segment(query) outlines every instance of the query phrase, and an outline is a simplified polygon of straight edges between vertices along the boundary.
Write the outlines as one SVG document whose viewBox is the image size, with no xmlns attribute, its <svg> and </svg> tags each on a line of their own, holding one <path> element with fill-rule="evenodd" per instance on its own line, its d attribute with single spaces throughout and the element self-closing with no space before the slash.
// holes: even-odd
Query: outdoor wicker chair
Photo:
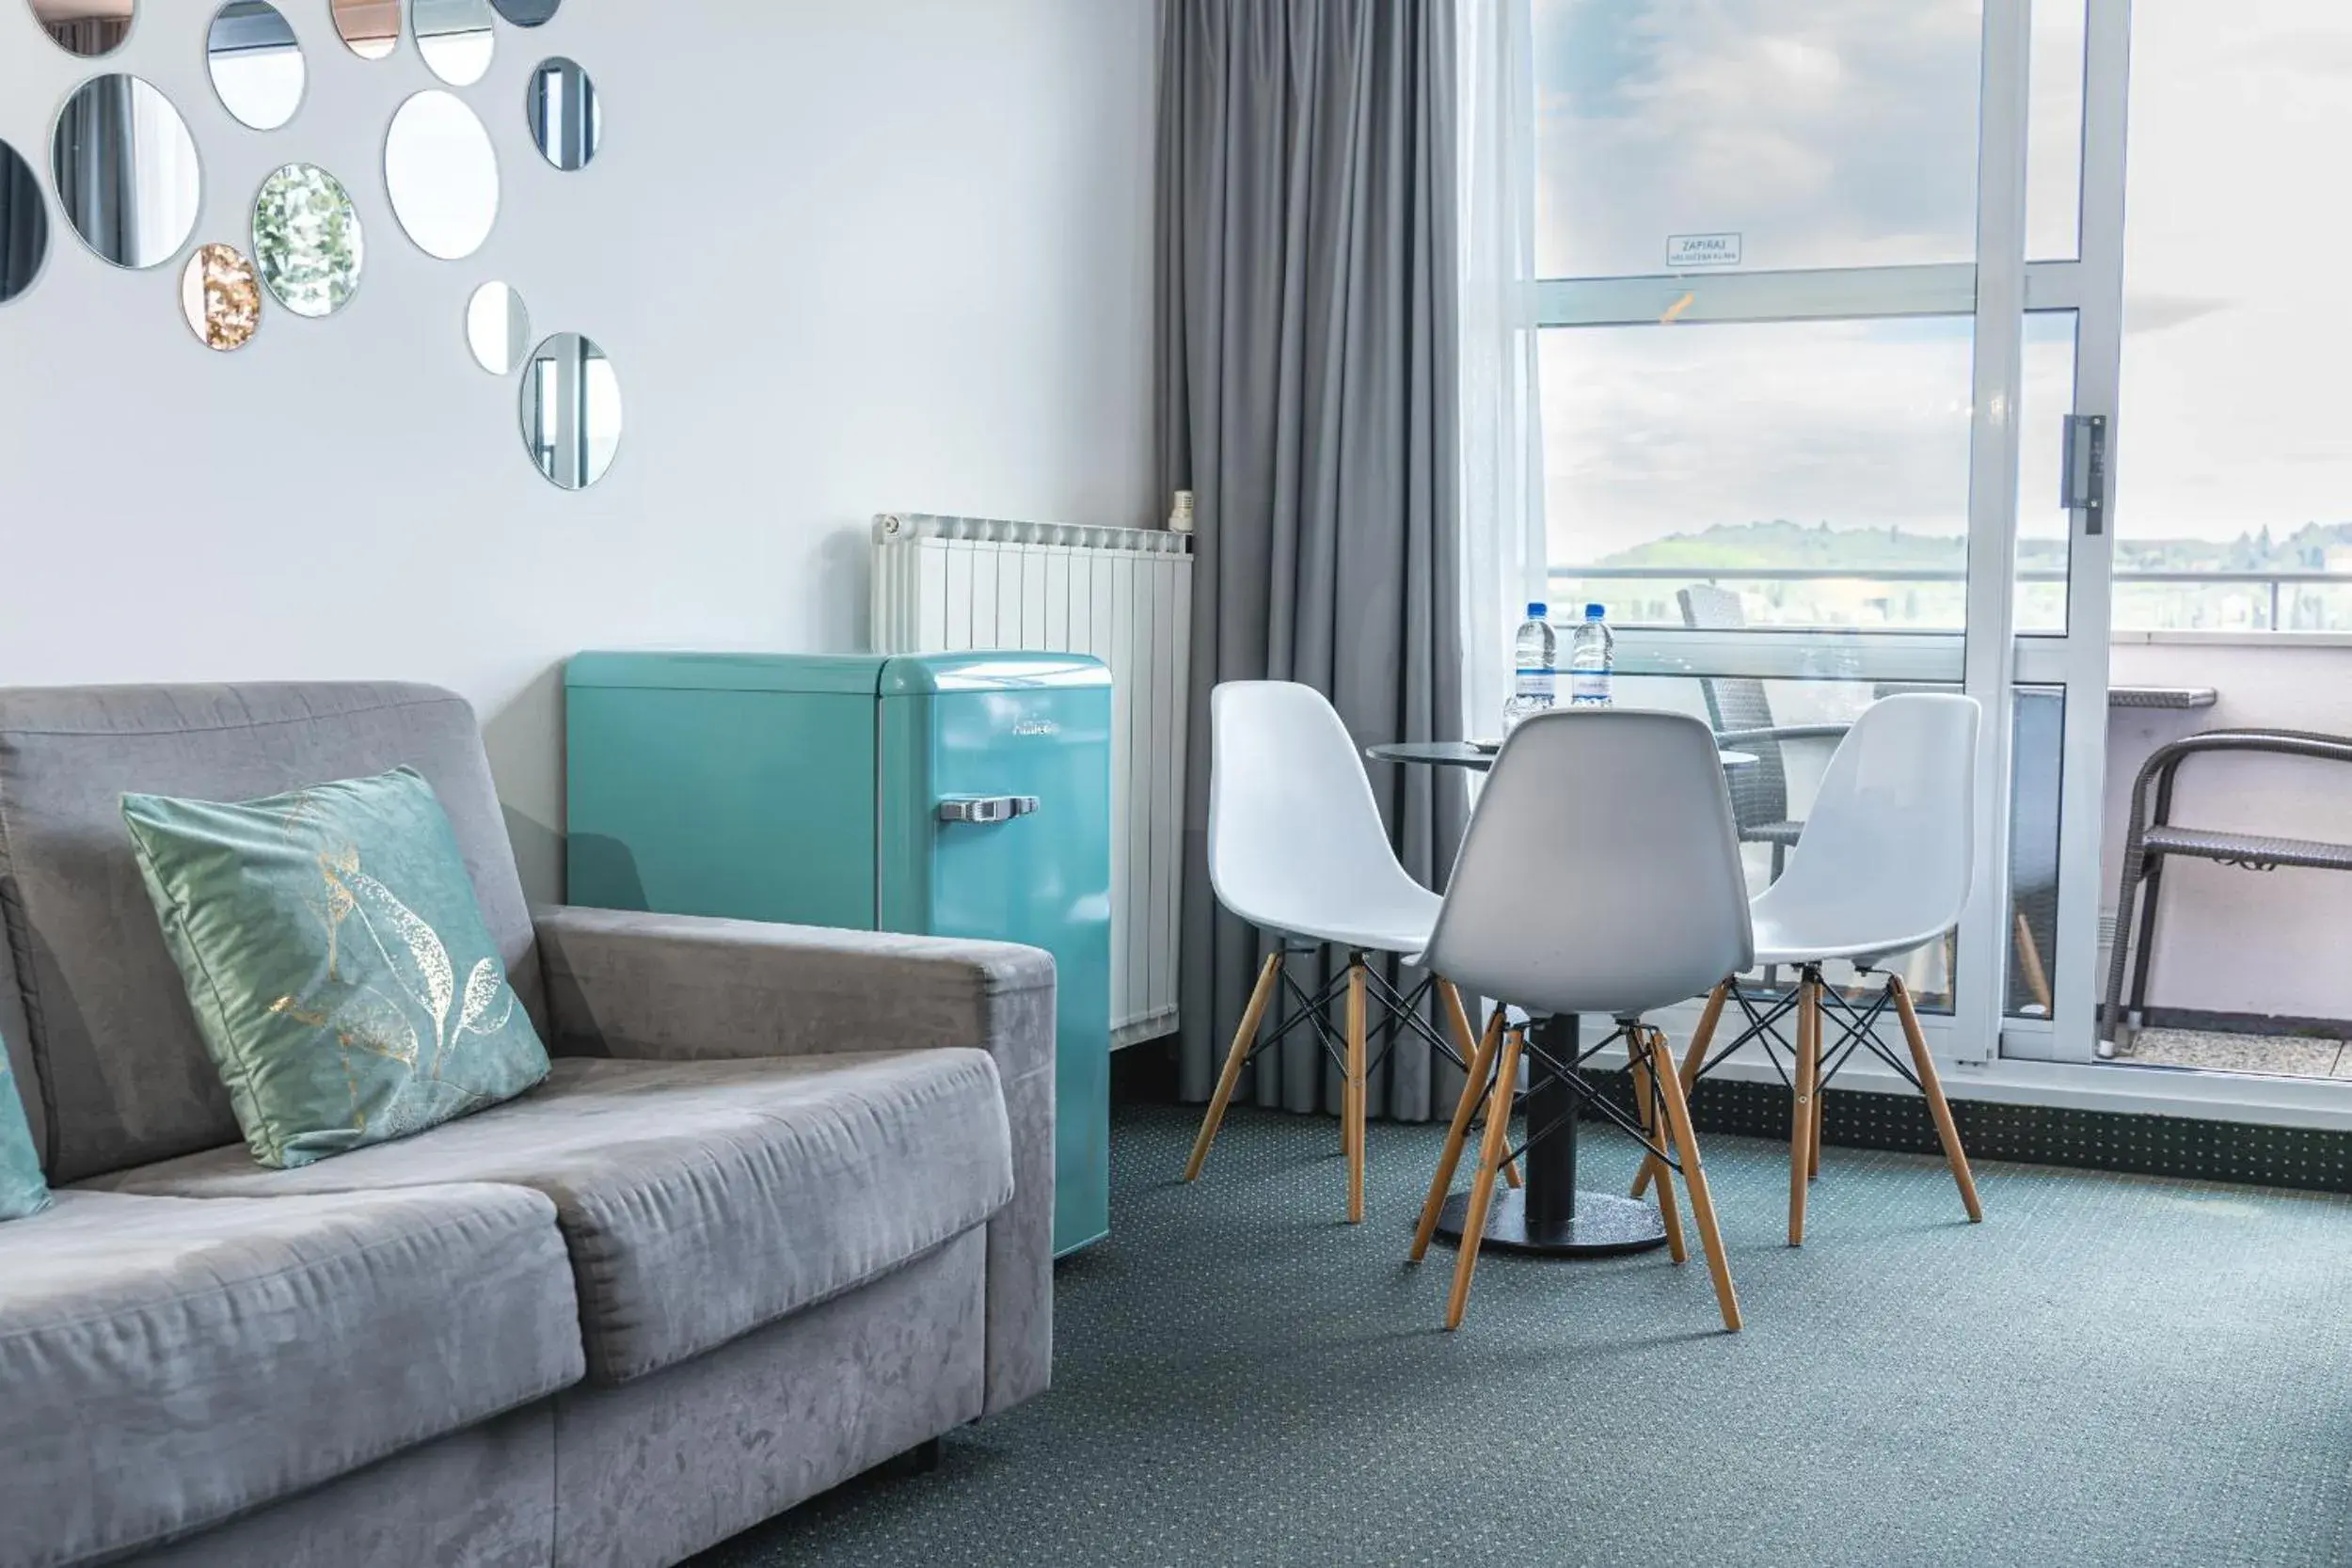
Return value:
<svg viewBox="0 0 2352 1568">
<path fill-rule="evenodd" d="M 2265 754 L 2352 764 L 2352 737 L 2293 731 L 2217 730 L 2191 736 L 2158 748 L 2140 769 L 2134 786 L 2117 906 L 2116 934 L 2099 1022 L 2101 1055 L 2125 1046 L 2143 1023 L 2163 864 L 2169 857 L 2184 856 L 2265 872 L 2286 866 L 2352 872 L 2352 845 L 2193 827 L 2170 821 L 2177 771 L 2190 756 L 2219 753 Z"/>
</svg>

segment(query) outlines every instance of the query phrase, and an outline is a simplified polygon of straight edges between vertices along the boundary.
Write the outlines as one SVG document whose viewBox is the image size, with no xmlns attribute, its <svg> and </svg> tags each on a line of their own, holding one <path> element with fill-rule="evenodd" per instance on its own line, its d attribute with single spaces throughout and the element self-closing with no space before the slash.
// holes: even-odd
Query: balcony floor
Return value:
<svg viewBox="0 0 2352 1568">
<path fill-rule="evenodd" d="M 2130 1050 L 2117 1058 L 2125 1062 L 2279 1076 L 2352 1079 L 2352 1047 L 2334 1039 L 2282 1036 L 2260 1036 L 2165 1028 L 2147 1028 L 2135 1037 Z"/>
</svg>

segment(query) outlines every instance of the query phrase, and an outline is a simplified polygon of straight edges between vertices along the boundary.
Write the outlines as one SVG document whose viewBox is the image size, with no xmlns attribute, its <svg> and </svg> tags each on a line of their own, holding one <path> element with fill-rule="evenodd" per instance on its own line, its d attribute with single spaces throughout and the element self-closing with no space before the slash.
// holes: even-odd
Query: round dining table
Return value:
<svg viewBox="0 0 2352 1568">
<path fill-rule="evenodd" d="M 1485 1244 L 1529 1253 L 1571 1258 L 1604 1257 L 1661 1247 L 1667 1239 L 1659 1209 L 1618 1194 L 1578 1189 L 1579 1098 L 1566 1080 L 1532 1053 L 1528 1056 L 1528 1087 L 1521 1103 L 1527 1126 L 1540 1135 L 1523 1150 L 1523 1188 L 1500 1187 L 1494 1194 L 1484 1232 Z M 1460 767 L 1483 771 L 1492 768 L 1499 748 L 1467 741 L 1392 742 L 1365 748 L 1368 757 L 1395 764 Z M 1554 1061 L 1573 1063 L 1581 1053 L 1581 1019 L 1570 1014 L 1534 1021 L 1534 1043 Z M 1469 1203 L 1468 1193 L 1450 1196 L 1441 1212 L 1438 1233 L 1458 1243 Z M 1718 753 L 1725 768 L 1751 766 L 1757 760 L 1753 753 L 1725 750 Z"/>
</svg>

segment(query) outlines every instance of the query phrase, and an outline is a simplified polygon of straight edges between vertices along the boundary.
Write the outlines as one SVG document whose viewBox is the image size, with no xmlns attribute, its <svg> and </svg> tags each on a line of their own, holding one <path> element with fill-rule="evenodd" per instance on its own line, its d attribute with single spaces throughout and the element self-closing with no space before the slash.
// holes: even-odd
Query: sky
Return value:
<svg viewBox="0 0 2352 1568">
<path fill-rule="evenodd" d="M 2352 260 L 2352 204 L 2339 196 L 2352 138 L 2352 0 L 2135 0 L 2124 314 L 2115 524 L 2121 537 L 2215 537 L 2352 517 L 2352 318 L 2333 283 Z M 1973 251 L 1980 12 L 1978 0 L 1537 0 L 1540 273 L 1549 277 L 1661 273 L 1670 234 L 1738 231 L 1744 270 L 1968 261 Z M 1769 517 L 1955 534 L 1965 525 L 1971 323 L 1956 320 L 1574 329 L 1546 333 L 1542 353 L 1552 558 L 1583 562 L 1662 534 Z M 2036 0 L 2029 142 L 2029 254 L 2059 259 L 2073 254 L 2081 91 L 2083 0 Z M 2057 420 L 2072 406 L 2072 318 L 2054 315 L 2028 323 L 2023 414 L 2022 531 L 2056 537 Z"/>
</svg>

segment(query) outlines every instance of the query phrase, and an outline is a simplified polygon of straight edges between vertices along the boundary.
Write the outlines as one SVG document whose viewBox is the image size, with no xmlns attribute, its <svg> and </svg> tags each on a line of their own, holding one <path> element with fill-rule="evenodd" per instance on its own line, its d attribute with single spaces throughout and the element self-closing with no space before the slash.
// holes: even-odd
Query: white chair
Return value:
<svg viewBox="0 0 2352 1568">
<path fill-rule="evenodd" d="M 1957 925 L 1971 884 L 1979 705 L 1966 695 L 1916 693 L 1882 698 L 1865 712 L 1836 751 L 1786 869 L 1753 903 L 1756 963 L 1798 968 L 1797 990 L 1761 1007 L 1738 987 L 1736 973 L 1712 989 L 1680 1069 L 1684 1089 L 1752 1039 L 1779 1045 L 1778 1024 L 1796 1012 L 1788 1243 L 1803 1244 L 1808 1184 L 1819 1173 L 1823 1089 L 1857 1049 L 1867 1048 L 1922 1091 L 1971 1222 L 1983 1218 L 1973 1177 L 1905 983 L 1887 959 L 1947 937 Z M 1859 1007 L 1822 982 L 1821 965 L 1848 959 L 1858 974 L 1884 973 L 1880 995 Z M 1912 1059 L 1906 1065 L 1878 1040 L 1874 1028 L 1890 1005 L 1899 1019 Z M 1727 1000 L 1737 1000 L 1748 1027 L 1710 1058 L 1714 1032 Z M 1824 1011 L 1836 1012 L 1842 1032 L 1836 1046 L 1823 1046 Z M 1645 1169 L 1633 1190 L 1639 1196 L 1650 1175 Z"/>
<path fill-rule="evenodd" d="M 1246 1063 L 1301 1024 L 1312 1028 L 1340 1067 L 1343 1078 L 1342 1141 L 1348 1164 L 1347 1219 L 1359 1223 L 1363 1208 L 1369 1004 L 1379 1003 L 1389 1041 L 1409 1028 L 1466 1069 L 1478 1053 L 1460 995 L 1452 984 L 1432 974 L 1403 995 L 1365 961 L 1368 954 L 1415 955 L 1427 945 L 1441 900 L 1405 871 L 1395 856 L 1355 743 L 1330 703 L 1312 688 L 1284 681 L 1222 682 L 1211 693 L 1212 769 L 1207 857 L 1214 890 L 1224 908 L 1278 940 L 1263 962 L 1189 1159 L 1184 1180 L 1198 1178 Z M 1318 994 L 1309 994 L 1284 969 L 1288 955 L 1339 945 L 1349 954 L 1345 970 Z M 1283 986 L 1300 1006 L 1291 1018 L 1262 1043 L 1258 1037 L 1270 1002 Z M 1434 989 L 1455 1038 L 1449 1042 L 1421 1020 L 1420 1002 Z M 1343 987 L 1346 994 L 1345 1034 L 1334 1039 L 1324 1013 Z"/>
<path fill-rule="evenodd" d="M 1688 1258 L 1669 1170 L 1683 1174 L 1726 1329 L 1740 1327 L 1740 1312 L 1683 1090 L 1662 1033 L 1643 1022 L 1645 1012 L 1688 999 L 1752 962 L 1749 911 L 1734 821 L 1713 736 L 1705 722 L 1682 714 L 1604 708 L 1537 715 L 1522 722 L 1504 745 L 1483 791 L 1422 962 L 1474 991 L 1540 1016 L 1595 1013 L 1615 1020 L 1616 1032 L 1580 1054 L 1580 1060 L 1623 1037 L 1634 1065 L 1639 1124 L 1518 1028 L 1503 1034 L 1446 1316 L 1449 1330 L 1461 1323 L 1498 1169 L 1506 1161 L 1512 1094 L 1523 1051 L 1561 1076 L 1576 1101 L 1614 1121 L 1645 1145 L 1645 1171 L 1659 1174 L 1661 1213 L 1674 1261 Z M 1489 1043 L 1482 1044 L 1446 1141 L 1410 1256 L 1418 1262 L 1437 1224 L 1480 1098 Z"/>
</svg>

